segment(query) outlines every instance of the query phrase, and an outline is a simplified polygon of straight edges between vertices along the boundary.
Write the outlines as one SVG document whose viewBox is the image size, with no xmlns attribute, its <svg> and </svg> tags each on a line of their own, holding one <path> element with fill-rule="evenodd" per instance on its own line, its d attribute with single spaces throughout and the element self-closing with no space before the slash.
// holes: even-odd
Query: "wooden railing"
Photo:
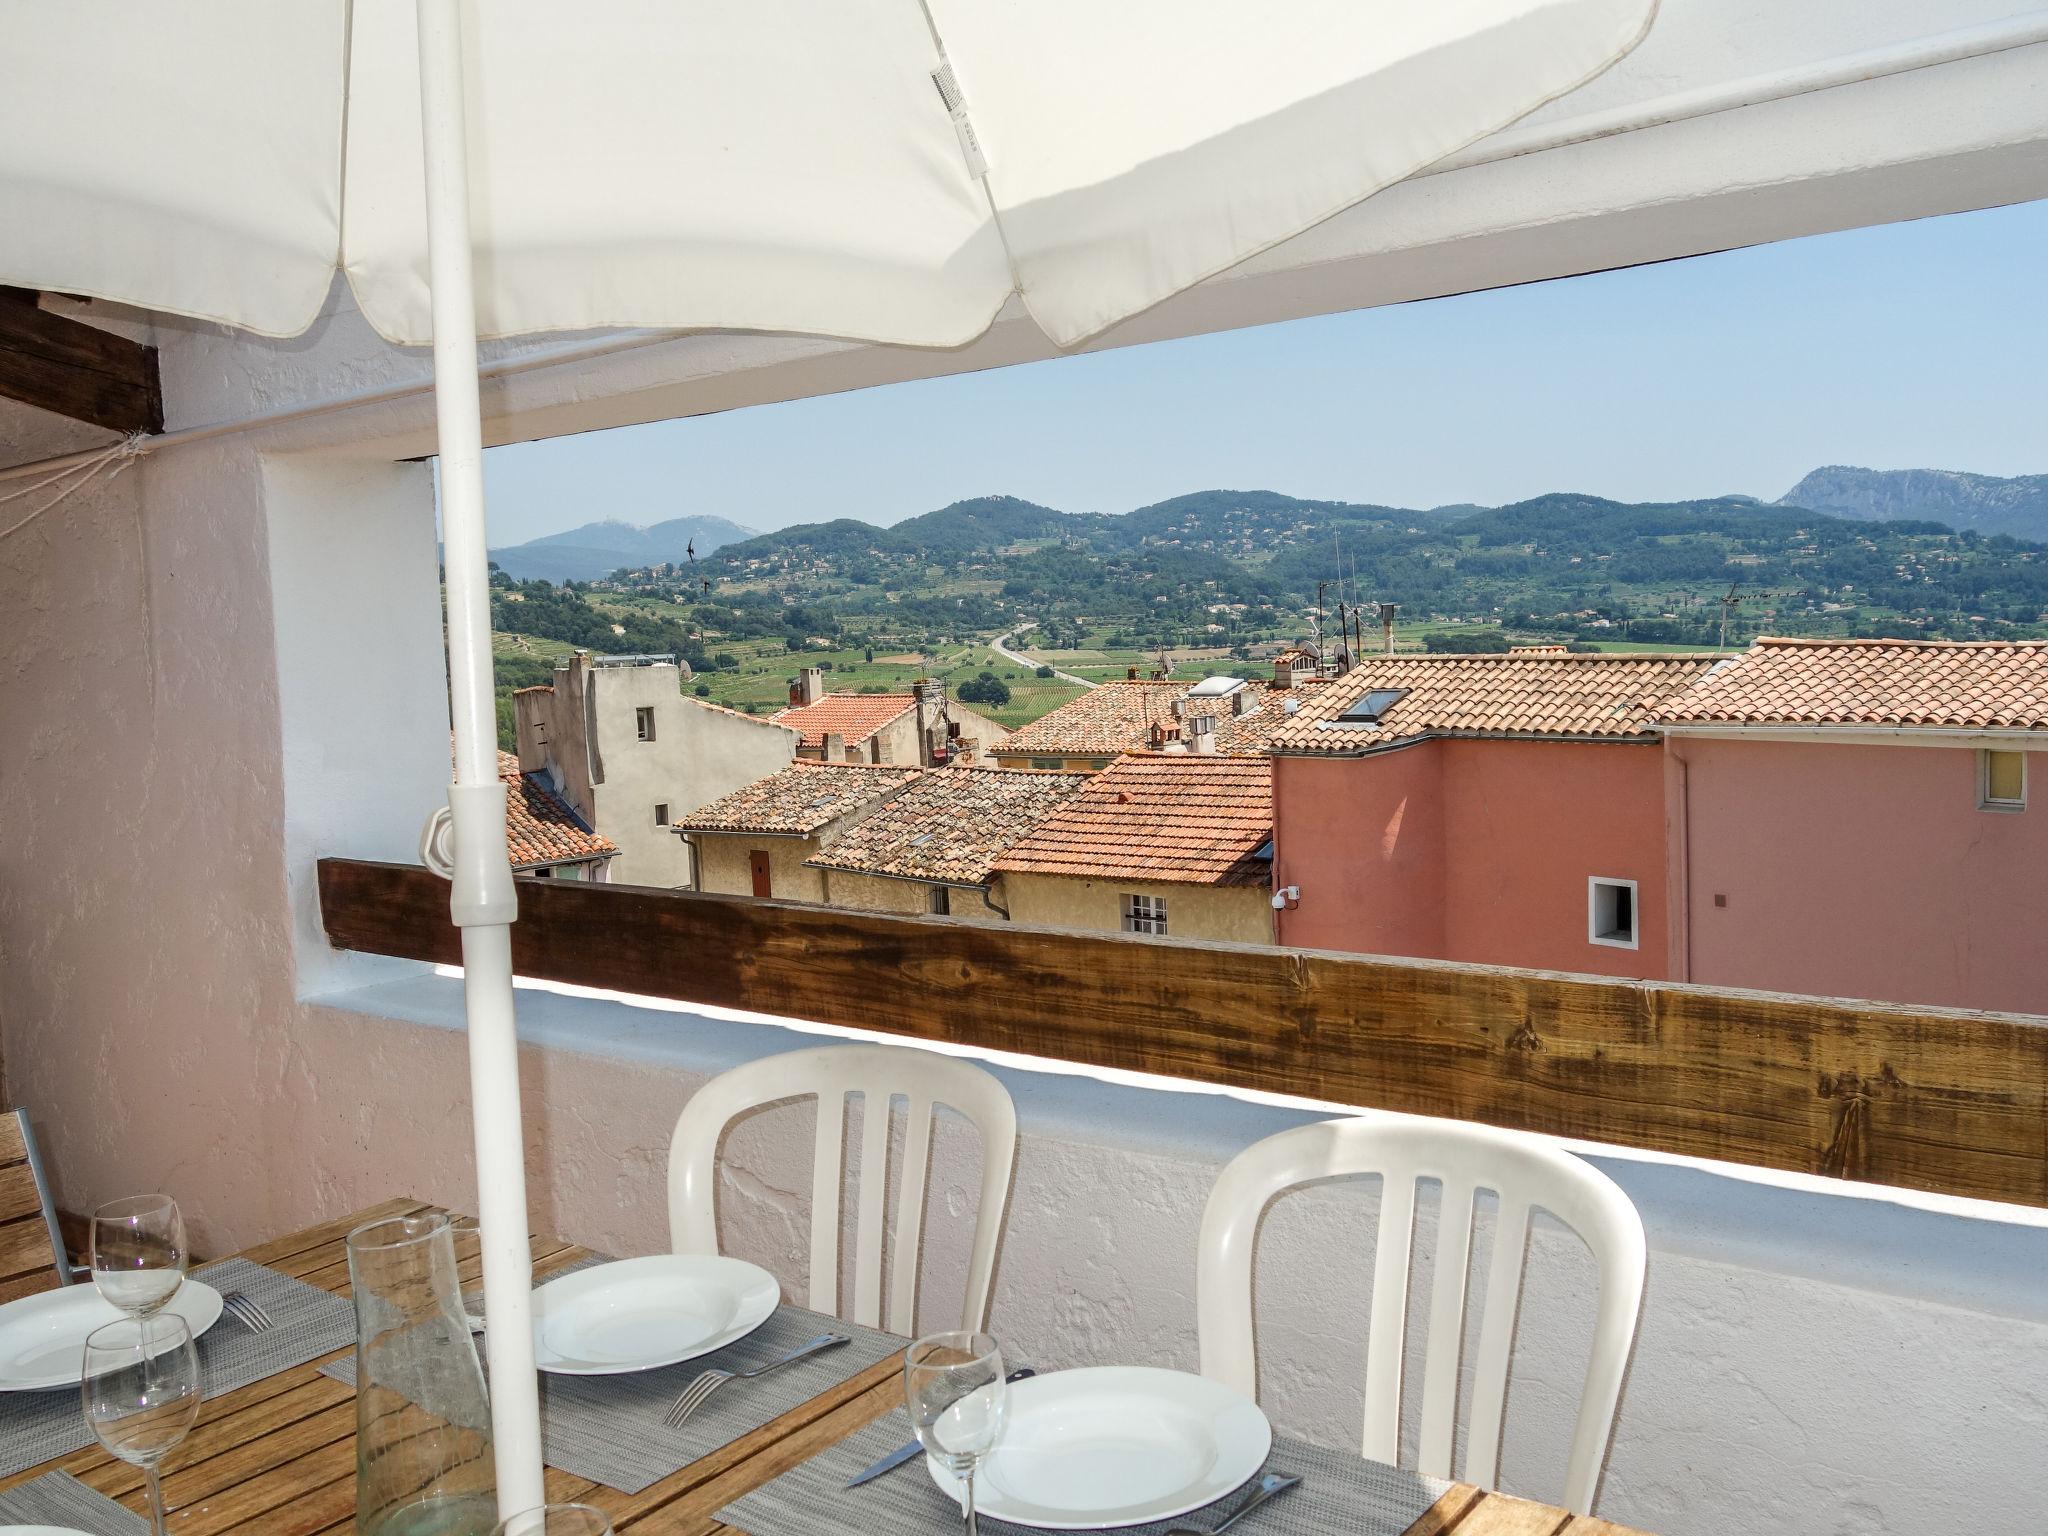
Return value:
<svg viewBox="0 0 2048 1536">
<path fill-rule="evenodd" d="M 520 975 L 1366 1107 L 1459 1118 L 1634 1147 L 1970 1196 L 2048 1206 L 2048 1020 L 1440 963 L 871 914 L 769 901 L 523 879 L 513 958 Z M 336 947 L 445 963 L 460 962 L 445 883 L 420 867 L 326 858 L 318 869 L 326 934 Z"/>
</svg>

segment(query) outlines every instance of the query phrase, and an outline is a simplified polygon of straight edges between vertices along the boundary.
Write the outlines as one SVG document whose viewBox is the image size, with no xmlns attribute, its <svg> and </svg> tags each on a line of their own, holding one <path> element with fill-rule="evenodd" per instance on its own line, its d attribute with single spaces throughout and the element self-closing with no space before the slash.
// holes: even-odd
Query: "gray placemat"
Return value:
<svg viewBox="0 0 2048 1536">
<path fill-rule="evenodd" d="M 43 1525 L 74 1529 L 92 1536 L 149 1536 L 150 1524 L 146 1518 L 134 1513 L 63 1472 L 53 1471 L 0 1494 L 0 1522 L 9 1525 Z"/>
<path fill-rule="evenodd" d="M 255 1300 L 271 1317 L 274 1327 L 255 1334 L 226 1313 L 198 1341 L 205 1397 L 214 1398 L 352 1343 L 356 1333 L 351 1301 L 238 1257 L 194 1271 L 194 1276 L 224 1294 L 239 1290 Z M 10 1475 L 91 1444 L 94 1436 L 84 1421 L 78 1387 L 70 1386 L 47 1391 L 0 1393 L 0 1475 Z"/>
<path fill-rule="evenodd" d="M 850 1437 L 717 1511 L 716 1520 L 756 1536 L 840 1536 L 853 1531 L 888 1531 L 897 1536 L 957 1536 L 962 1526 L 959 1506 L 939 1491 L 919 1460 L 848 1491 L 846 1480 L 913 1437 L 908 1414 L 899 1408 Z M 1237 1528 L 1248 1536 L 1401 1536 L 1452 1484 L 1365 1460 L 1355 1454 L 1324 1449 L 1277 1434 L 1267 1468 L 1304 1477 L 1303 1485 L 1267 1503 Z M 1117 1536 L 1156 1536 L 1181 1525 L 1209 1528 L 1233 1507 L 1240 1495 L 1235 1492 L 1212 1505 L 1171 1520 L 1119 1528 Z M 1025 1532 L 1024 1528 L 983 1515 L 979 1521 L 983 1532 Z"/>
<path fill-rule="evenodd" d="M 900 1350 L 904 1342 L 890 1335 L 786 1304 L 749 1336 L 706 1356 L 661 1369 L 614 1376 L 541 1375 L 543 1454 L 547 1465 L 625 1493 L 636 1493 L 703 1456 L 764 1425 Z M 750 1371 L 824 1332 L 846 1333 L 852 1341 L 754 1381 L 734 1383 L 718 1391 L 678 1430 L 660 1421 L 679 1394 L 708 1369 Z M 323 1374 L 353 1385 L 357 1375 L 353 1354 L 320 1367 Z"/>
</svg>

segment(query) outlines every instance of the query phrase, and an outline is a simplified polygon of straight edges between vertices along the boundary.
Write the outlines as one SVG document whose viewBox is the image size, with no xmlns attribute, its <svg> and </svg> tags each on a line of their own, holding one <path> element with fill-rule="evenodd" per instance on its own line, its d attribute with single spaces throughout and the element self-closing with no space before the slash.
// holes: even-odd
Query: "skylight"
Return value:
<svg viewBox="0 0 2048 1536">
<path fill-rule="evenodd" d="M 1209 677 L 1196 684 L 1189 692 L 1189 698 L 1212 698 L 1228 696 L 1246 686 L 1245 679 L 1219 675 Z"/>
<path fill-rule="evenodd" d="M 1406 695 L 1406 689 L 1378 689 L 1366 693 L 1336 717 L 1338 723 L 1353 725 L 1378 725 L 1385 713 Z"/>
</svg>

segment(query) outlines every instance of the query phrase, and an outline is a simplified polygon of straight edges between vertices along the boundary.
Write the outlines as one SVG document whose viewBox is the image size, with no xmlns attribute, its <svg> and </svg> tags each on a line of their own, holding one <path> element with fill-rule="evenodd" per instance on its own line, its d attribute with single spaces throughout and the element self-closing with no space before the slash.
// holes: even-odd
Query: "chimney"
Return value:
<svg viewBox="0 0 2048 1536">
<path fill-rule="evenodd" d="M 1233 717 L 1241 717 L 1256 707 L 1256 699 L 1250 687 L 1236 689 L 1230 696 Z"/>
<path fill-rule="evenodd" d="M 1126 679 L 1134 681 L 1139 679 L 1139 670 L 1136 665 L 1127 666 Z"/>
<path fill-rule="evenodd" d="M 810 705 L 818 702 L 826 695 L 822 668 L 813 666 L 803 668 L 800 673 L 799 688 L 800 697 L 797 701 L 804 705 Z"/>
<path fill-rule="evenodd" d="M 829 732 L 824 735 L 823 746 L 823 760 L 830 763 L 837 763 L 847 761 L 844 734 L 836 732 Z"/>
<path fill-rule="evenodd" d="M 1292 659 L 1286 653 L 1275 659 L 1272 682 L 1272 686 L 1277 689 L 1292 689 L 1294 682 L 1294 667 Z"/>
<path fill-rule="evenodd" d="M 797 707 L 803 702 L 802 698 L 801 687 L 796 679 L 790 679 L 788 683 L 788 703 L 790 707 Z"/>
<path fill-rule="evenodd" d="M 1211 715 L 1194 715 L 1187 720 L 1188 751 L 1198 754 L 1214 754 L 1216 750 L 1216 718 Z"/>
<path fill-rule="evenodd" d="M 1395 616 L 1398 611 L 1398 604 L 1381 602 L 1378 607 L 1383 630 L 1384 653 L 1390 656 L 1395 654 L 1394 630 Z"/>
</svg>

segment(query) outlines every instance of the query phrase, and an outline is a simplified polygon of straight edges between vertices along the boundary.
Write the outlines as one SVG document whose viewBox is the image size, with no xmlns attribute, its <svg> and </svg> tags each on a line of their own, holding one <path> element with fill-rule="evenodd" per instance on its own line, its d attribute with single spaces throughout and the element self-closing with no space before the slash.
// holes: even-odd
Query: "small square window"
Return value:
<svg viewBox="0 0 2048 1536">
<path fill-rule="evenodd" d="M 1637 885 L 1636 881 L 1592 877 L 1589 882 L 1589 943 L 1631 949 L 1638 948 L 1638 918 Z"/>
<path fill-rule="evenodd" d="M 657 738 L 653 706 L 636 707 L 636 729 L 637 739 L 641 742 L 652 742 Z"/>
<path fill-rule="evenodd" d="M 1127 932 L 1164 936 L 1167 932 L 1167 915 L 1165 898 L 1139 894 L 1125 894 L 1122 898 L 1122 928 Z"/>
<path fill-rule="evenodd" d="M 2020 751 L 1984 750 L 1979 753 L 1979 805 L 1982 809 L 2012 811 L 2023 810 L 2026 803 L 2026 754 Z"/>
<path fill-rule="evenodd" d="M 654 824 L 658 827 L 666 827 L 670 825 L 670 808 L 668 803 L 657 803 L 654 808 Z"/>
</svg>

